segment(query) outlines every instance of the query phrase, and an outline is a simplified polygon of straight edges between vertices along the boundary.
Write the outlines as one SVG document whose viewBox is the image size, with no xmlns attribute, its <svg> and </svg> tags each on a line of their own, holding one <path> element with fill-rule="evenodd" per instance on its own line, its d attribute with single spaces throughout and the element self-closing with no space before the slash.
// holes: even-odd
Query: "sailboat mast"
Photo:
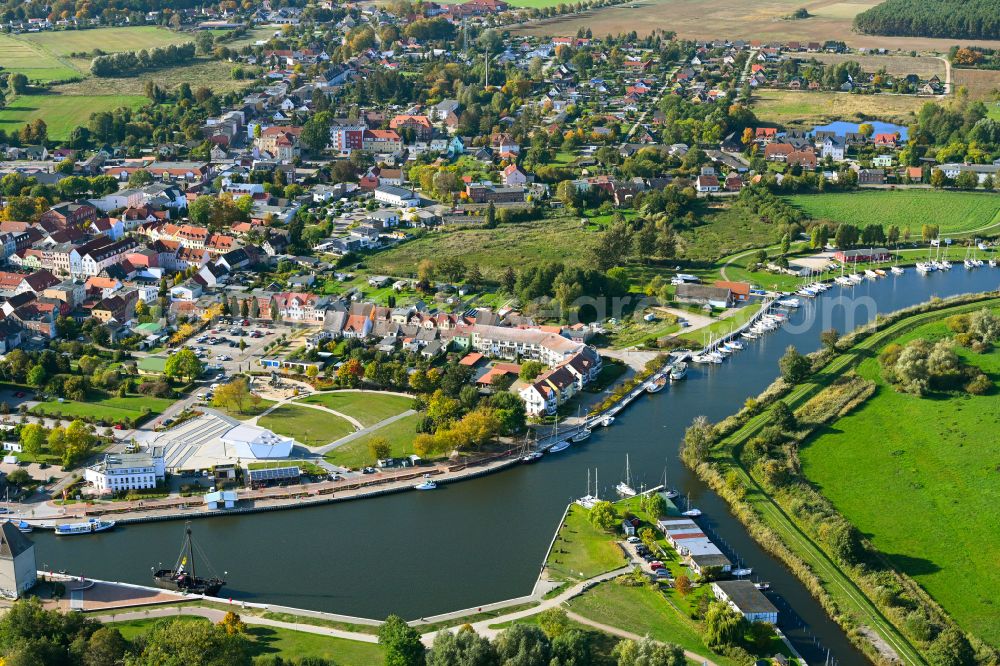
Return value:
<svg viewBox="0 0 1000 666">
<path fill-rule="evenodd" d="M 190 565 L 190 573 L 192 578 L 196 577 L 195 566 L 195 560 L 193 551 L 192 536 L 192 531 L 189 523 L 186 527 L 186 542 L 188 554 L 188 558 Z"/>
</svg>

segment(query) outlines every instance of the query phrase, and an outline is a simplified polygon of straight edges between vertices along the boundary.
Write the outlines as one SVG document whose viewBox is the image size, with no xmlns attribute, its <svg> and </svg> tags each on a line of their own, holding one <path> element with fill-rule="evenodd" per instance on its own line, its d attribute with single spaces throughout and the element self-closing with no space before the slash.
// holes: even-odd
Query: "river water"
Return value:
<svg viewBox="0 0 1000 666">
<path fill-rule="evenodd" d="M 706 514 L 700 521 L 746 566 L 753 566 L 755 578 L 771 582 L 784 630 L 809 661 L 824 661 L 827 649 L 840 665 L 868 663 L 796 578 L 779 562 L 762 550 L 729 513 L 726 503 L 689 472 L 677 458 L 684 430 L 698 414 L 716 422 L 738 410 L 747 397 L 757 394 L 777 376 L 777 361 L 790 343 L 805 352 L 818 348 L 818 332 L 834 326 L 842 332 L 869 320 L 877 311 L 888 312 L 937 297 L 999 288 L 1000 271 L 984 268 L 971 272 L 958 267 L 950 272 L 919 277 L 911 267 L 906 274 L 848 288 L 834 287 L 819 299 L 805 302 L 784 328 L 749 344 L 747 349 L 718 366 L 692 366 L 687 379 L 651 396 L 643 396 L 623 412 L 611 428 L 596 430 L 588 441 L 542 461 L 426 493 L 406 493 L 318 507 L 194 521 L 196 541 L 228 583 L 223 593 L 236 598 L 374 618 L 394 613 L 413 619 L 528 594 L 536 579 L 546 550 L 566 504 L 586 492 L 587 470 L 598 470 L 601 497 L 612 497 L 629 453 L 634 484 L 659 484 L 666 468 L 667 481 Z M 182 521 L 132 525 L 106 534 L 59 539 L 47 532 L 33 533 L 39 566 L 106 579 L 150 585 L 150 568 L 175 561 L 183 535 Z"/>
</svg>

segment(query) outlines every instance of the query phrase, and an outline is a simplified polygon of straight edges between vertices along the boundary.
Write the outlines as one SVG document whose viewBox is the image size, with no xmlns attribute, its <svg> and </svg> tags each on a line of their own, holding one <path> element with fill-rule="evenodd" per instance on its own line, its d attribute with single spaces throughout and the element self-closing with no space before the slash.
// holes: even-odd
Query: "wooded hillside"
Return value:
<svg viewBox="0 0 1000 666">
<path fill-rule="evenodd" d="M 856 16 L 855 27 L 860 32 L 882 35 L 977 39 L 1000 39 L 1000 0 L 887 0 L 882 3 Z"/>
</svg>

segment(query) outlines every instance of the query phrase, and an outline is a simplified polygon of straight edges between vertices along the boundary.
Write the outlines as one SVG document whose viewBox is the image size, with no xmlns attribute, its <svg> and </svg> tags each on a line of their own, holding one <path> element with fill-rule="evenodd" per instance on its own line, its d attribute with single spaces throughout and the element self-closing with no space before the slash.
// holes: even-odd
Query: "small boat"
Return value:
<svg viewBox="0 0 1000 666">
<path fill-rule="evenodd" d="M 17 521 L 12 520 L 14 519 L 8 519 L 6 522 L 13 524 L 20 532 L 25 533 L 31 533 L 33 530 L 33 526 L 29 523 L 23 520 Z"/>
<path fill-rule="evenodd" d="M 752 568 L 739 568 L 731 571 L 731 574 L 735 577 L 739 577 L 750 576 L 752 573 Z"/>
<path fill-rule="evenodd" d="M 793 309 L 800 308 L 801 302 L 798 298 L 792 297 L 780 299 L 777 302 L 779 306 Z"/>
<path fill-rule="evenodd" d="M 679 495 L 679 493 L 677 490 L 671 489 L 663 492 L 664 497 L 670 500 L 676 499 Z"/>
<path fill-rule="evenodd" d="M 571 442 L 576 443 L 584 441 L 591 436 L 591 430 L 588 428 L 583 428 L 571 437 Z"/>
<path fill-rule="evenodd" d="M 865 277 L 870 280 L 878 279 L 877 278 L 878 276 L 873 270 L 867 269 L 864 272 Z"/>
<path fill-rule="evenodd" d="M 422 482 L 414 486 L 414 490 L 432 490 L 437 488 L 436 482 L 431 479 L 430 476 L 425 474 Z"/>
<path fill-rule="evenodd" d="M 770 589 L 770 583 L 766 582 L 759 582 L 754 584 L 755 588 L 762 591 L 765 591 Z"/>
<path fill-rule="evenodd" d="M 997 267 L 997 260 L 993 259 L 990 259 L 989 262 L 989 266 L 994 268 Z"/>
<path fill-rule="evenodd" d="M 726 342 L 725 345 L 732 349 L 738 350 L 742 350 L 745 348 L 742 342 L 738 340 L 733 339 Z"/>
<path fill-rule="evenodd" d="M 886 270 L 882 269 L 875 269 L 875 271 L 874 271 L 878 277 L 883 278 L 887 276 Z"/>
<path fill-rule="evenodd" d="M 153 576 L 155 585 L 160 588 L 179 592 L 215 596 L 225 584 L 225 581 L 215 576 L 204 578 L 197 576 L 195 568 L 194 546 L 192 540 L 192 531 L 189 522 L 185 525 L 185 538 L 174 569 L 158 569 Z M 203 556 L 199 548 L 199 555 Z"/>
<path fill-rule="evenodd" d="M 901 275 L 905 272 L 904 268 L 898 266 L 894 266 L 889 270 L 895 275 Z"/>
<path fill-rule="evenodd" d="M 551 446 L 547 451 L 549 453 L 557 453 L 569 448 L 571 443 L 567 440 L 563 440 Z"/>
<path fill-rule="evenodd" d="M 939 261 L 938 266 L 940 270 L 951 270 L 953 266 L 952 263 L 946 260 L 944 260 L 940 262 Z"/>
<path fill-rule="evenodd" d="M 616 485 L 616 491 L 618 495 L 624 498 L 629 498 L 633 497 L 638 493 L 631 487 L 630 468 L 629 457 L 627 453 L 626 456 L 625 480 Z"/>
<path fill-rule="evenodd" d="M 758 338 L 758 335 L 751 329 L 747 329 L 749 330 L 743 332 L 741 336 L 746 339 L 753 340 Z"/>
<path fill-rule="evenodd" d="M 610 416 L 605 416 L 601 421 L 601 425 L 605 427 L 609 427 L 615 420 L 614 416 Z"/>
<path fill-rule="evenodd" d="M 95 533 L 112 529 L 116 523 L 115 521 L 105 521 L 94 518 L 92 518 L 85 522 L 56 525 L 55 534 L 59 536 L 87 534 Z"/>
<path fill-rule="evenodd" d="M 687 363 L 682 361 L 676 364 L 671 368 L 669 377 L 671 381 L 678 381 L 684 379 L 686 376 L 688 369 Z"/>
<path fill-rule="evenodd" d="M 682 515 L 688 517 L 698 517 L 702 515 L 701 510 L 694 508 L 696 509 L 690 509 L 683 512 L 682 511 Z"/>
<path fill-rule="evenodd" d="M 651 394 L 660 392 L 665 386 L 666 384 L 666 378 L 662 376 L 657 376 L 656 378 L 648 382 L 645 386 L 646 392 Z"/>
<path fill-rule="evenodd" d="M 543 457 L 543 453 L 539 451 L 532 451 L 521 458 L 521 461 L 525 463 L 532 463 L 536 462 Z"/>
<path fill-rule="evenodd" d="M 849 286 L 853 284 L 850 278 L 846 276 L 838 276 L 834 278 L 835 283 L 845 286 Z"/>
</svg>

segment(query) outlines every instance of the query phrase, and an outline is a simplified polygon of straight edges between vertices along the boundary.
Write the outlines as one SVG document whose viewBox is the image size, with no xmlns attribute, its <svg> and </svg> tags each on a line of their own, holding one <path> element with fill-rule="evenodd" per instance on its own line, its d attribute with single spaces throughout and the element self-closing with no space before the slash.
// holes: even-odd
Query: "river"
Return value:
<svg viewBox="0 0 1000 666">
<path fill-rule="evenodd" d="M 817 348 L 819 331 L 833 327 L 843 332 L 870 319 L 876 311 L 888 312 L 936 297 L 995 289 L 1000 285 L 1000 272 L 987 267 L 971 272 L 957 266 L 952 272 L 920 276 L 910 267 L 906 274 L 848 288 L 835 287 L 815 301 L 806 301 L 784 328 L 748 345 L 747 349 L 718 366 L 693 366 L 686 381 L 673 384 L 659 394 L 640 398 L 609 428 L 596 430 L 588 441 L 536 463 L 426 493 L 409 493 L 303 509 L 195 521 L 196 541 L 228 583 L 223 593 L 236 598 L 376 618 L 395 612 L 408 619 L 427 616 L 528 594 L 536 580 L 544 554 L 566 504 L 586 492 L 587 470 L 598 470 L 601 496 L 612 497 L 629 453 L 634 483 L 657 484 L 663 476 L 706 514 L 702 521 L 759 579 L 771 581 L 785 631 L 810 662 L 824 660 L 827 648 L 840 664 L 868 663 L 787 568 L 762 550 L 730 514 L 727 505 L 684 467 L 677 456 L 684 430 L 698 414 L 717 421 L 737 411 L 748 396 L 756 395 L 777 376 L 777 360 L 790 343 L 804 352 Z M 183 522 L 133 525 L 101 535 L 58 539 L 48 532 L 33 533 L 39 566 L 95 577 L 149 585 L 151 567 L 173 562 L 181 545 Z"/>
</svg>

